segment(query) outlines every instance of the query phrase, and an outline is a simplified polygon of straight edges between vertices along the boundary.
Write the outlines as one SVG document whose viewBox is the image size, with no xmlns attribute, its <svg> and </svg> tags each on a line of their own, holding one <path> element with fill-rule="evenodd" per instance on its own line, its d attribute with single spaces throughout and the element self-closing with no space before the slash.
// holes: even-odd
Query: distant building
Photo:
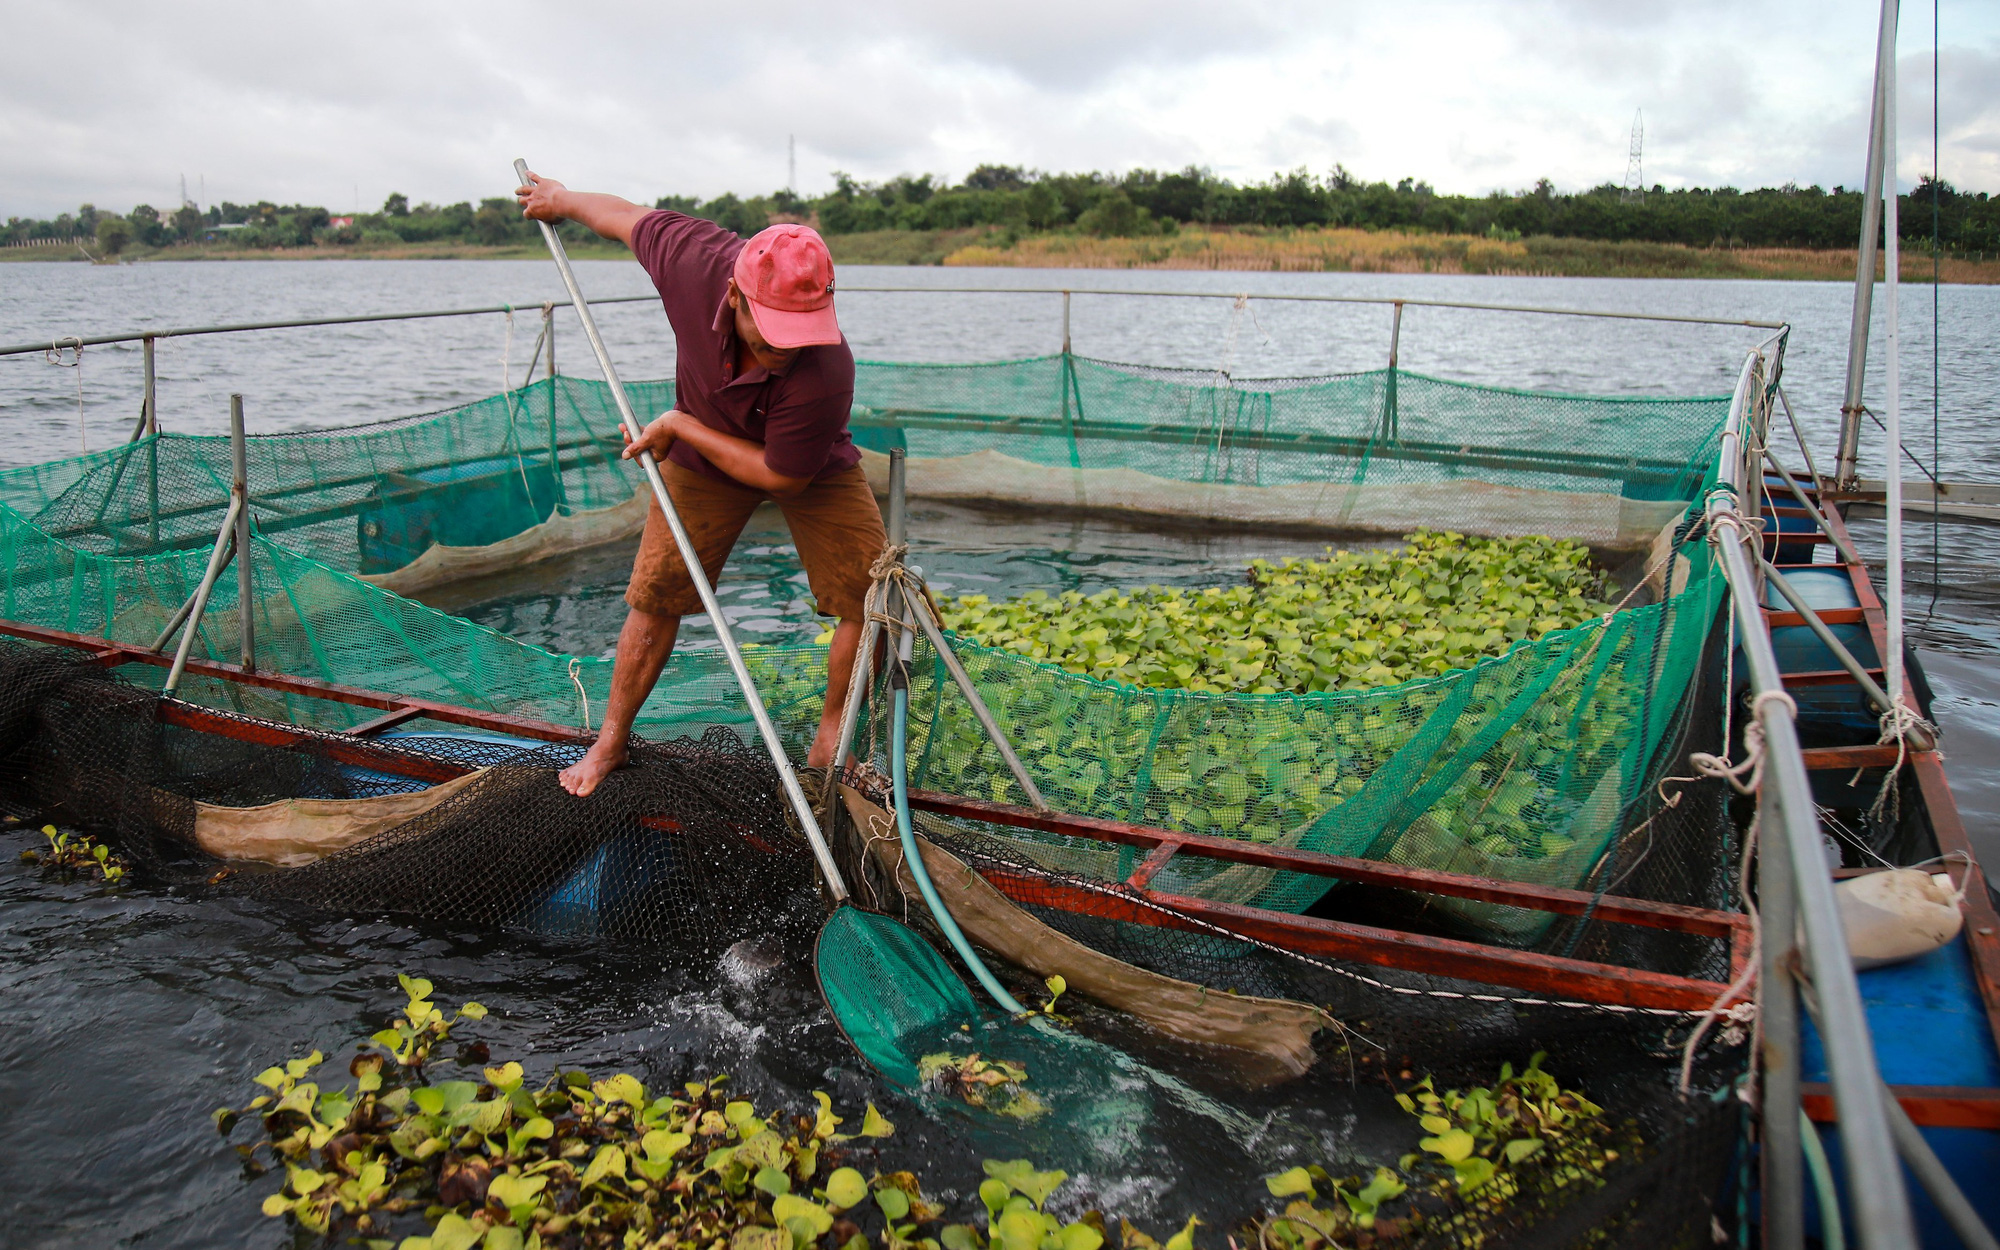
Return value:
<svg viewBox="0 0 2000 1250">
<path fill-rule="evenodd" d="M 352 226 L 355 219 L 352 215 L 344 215 L 340 216 L 330 216 L 327 225 L 332 228 L 340 228 Z"/>
</svg>

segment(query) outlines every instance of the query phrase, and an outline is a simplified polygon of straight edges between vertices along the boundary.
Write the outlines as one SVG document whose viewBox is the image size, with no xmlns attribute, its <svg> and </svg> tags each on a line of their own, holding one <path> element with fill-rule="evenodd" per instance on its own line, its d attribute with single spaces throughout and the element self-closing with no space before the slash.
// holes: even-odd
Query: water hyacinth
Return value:
<svg viewBox="0 0 2000 1250">
<path fill-rule="evenodd" d="M 979 595 L 958 598 L 944 606 L 945 623 L 959 635 L 1090 676 L 1158 688 L 1244 693 L 1310 692 L 1384 686 L 1458 669 L 1604 613 L 1605 574 L 1591 567 L 1586 546 L 1545 537 L 1489 539 L 1420 530 L 1394 550 L 1330 551 L 1324 560 L 1255 561 L 1243 585 L 1197 589 L 1156 586 L 1091 594 L 1034 592 L 999 603 Z"/>
</svg>

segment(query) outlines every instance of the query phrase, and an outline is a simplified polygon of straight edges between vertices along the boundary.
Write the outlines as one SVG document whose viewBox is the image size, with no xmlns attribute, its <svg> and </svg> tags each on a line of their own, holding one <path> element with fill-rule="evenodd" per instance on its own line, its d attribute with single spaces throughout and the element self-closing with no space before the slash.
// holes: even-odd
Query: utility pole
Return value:
<svg viewBox="0 0 2000 1250">
<path fill-rule="evenodd" d="M 1643 110 L 1635 110 L 1630 139 L 1627 168 L 1622 196 L 1622 200 L 1629 202 L 1643 202 L 1645 193 L 1642 156 L 1643 140 Z"/>
<path fill-rule="evenodd" d="M 787 188 L 793 195 L 797 195 L 796 166 L 796 150 L 795 135 L 788 135 L 788 173 Z"/>
</svg>

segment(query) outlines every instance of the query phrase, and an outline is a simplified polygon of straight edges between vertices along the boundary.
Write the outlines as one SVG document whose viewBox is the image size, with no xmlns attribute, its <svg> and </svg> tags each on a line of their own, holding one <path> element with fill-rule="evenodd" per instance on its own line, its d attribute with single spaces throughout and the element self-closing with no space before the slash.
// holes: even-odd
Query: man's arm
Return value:
<svg viewBox="0 0 2000 1250">
<path fill-rule="evenodd" d="M 687 413 L 676 410 L 665 414 L 648 425 L 637 442 L 629 442 L 623 454 L 628 459 L 635 458 L 642 449 L 650 451 L 662 460 L 676 439 L 686 441 L 711 464 L 738 482 L 780 498 L 796 495 L 811 485 L 812 478 L 787 477 L 768 468 L 763 444 L 714 430 Z"/>
<path fill-rule="evenodd" d="M 527 218 L 551 222 L 567 219 L 576 221 L 602 236 L 630 245 L 632 231 L 638 222 L 653 211 L 614 195 L 571 191 L 555 180 L 538 176 L 530 171 L 528 185 L 517 188 L 517 198 Z"/>
</svg>

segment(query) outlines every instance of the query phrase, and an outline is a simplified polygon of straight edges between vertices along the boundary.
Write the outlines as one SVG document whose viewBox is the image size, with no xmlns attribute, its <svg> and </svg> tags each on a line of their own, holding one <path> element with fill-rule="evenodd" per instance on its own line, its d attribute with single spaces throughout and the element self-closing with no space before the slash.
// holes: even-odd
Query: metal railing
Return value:
<svg viewBox="0 0 2000 1250">
<path fill-rule="evenodd" d="M 1782 332 L 1747 354 L 1721 438 L 1718 486 L 1706 503 L 1705 518 L 1728 589 L 1742 652 L 1748 668 L 1757 735 L 1746 732 L 1746 756 L 1759 735 L 1763 754 L 1758 791 L 1758 894 L 1761 947 L 1758 1006 L 1762 1037 L 1761 1086 L 1763 1244 L 1778 1250 L 1802 1247 L 1804 1201 L 1799 1039 L 1801 984 L 1810 986 L 1836 1104 L 1846 1184 L 1860 1245 L 1868 1250 L 1914 1250 L 1917 1240 L 1855 971 L 1842 925 L 1790 701 L 1762 611 L 1760 498 L 1765 437 L 1786 337 Z"/>
</svg>

